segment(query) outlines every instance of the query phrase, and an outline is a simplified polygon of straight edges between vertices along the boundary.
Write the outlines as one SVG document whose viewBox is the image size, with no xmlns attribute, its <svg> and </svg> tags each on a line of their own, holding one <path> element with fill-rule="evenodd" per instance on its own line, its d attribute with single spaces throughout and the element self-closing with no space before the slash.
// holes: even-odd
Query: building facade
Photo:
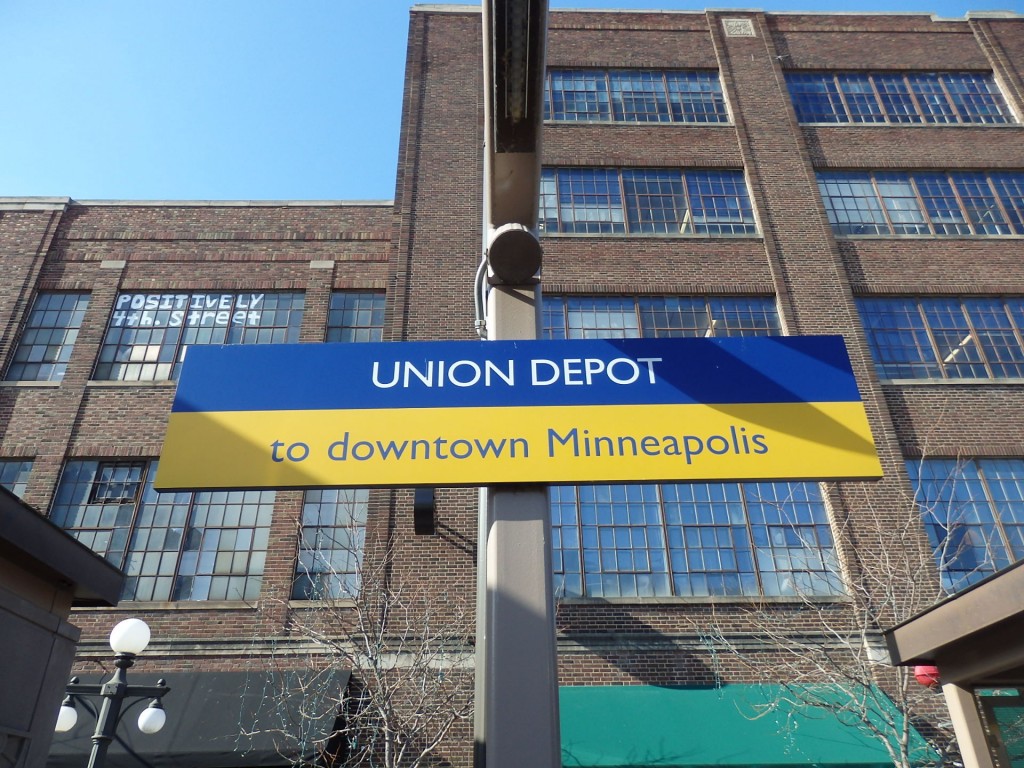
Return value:
<svg viewBox="0 0 1024 768">
<path fill-rule="evenodd" d="M 565 764 L 861 764 L 901 760 L 877 745 L 818 746 L 786 726 L 810 708 L 831 713 L 843 684 L 906 709 L 929 746 L 914 761 L 946 759 L 949 719 L 941 693 L 908 687 L 882 665 L 881 631 L 1024 556 L 1024 18 L 999 12 L 946 20 L 920 15 L 769 14 L 752 11 L 662 12 L 551 12 L 540 214 L 545 338 L 839 334 L 846 340 L 885 474 L 880 481 L 562 486 L 550 489 Z M 127 588 L 118 609 L 79 611 L 81 669 L 104 656 L 104 631 L 126 612 L 150 622 L 156 640 L 139 673 L 240 673 L 287 647 L 295 616 L 358 591 L 364 542 L 387 542 L 389 574 L 433 589 L 439 600 L 474 595 L 477 495 L 473 489 L 435 488 L 433 533 L 414 535 L 412 489 L 155 493 L 152 480 L 181 363 L 189 345 L 474 339 L 473 277 L 481 255 L 482 95 L 479 9 L 423 5 L 412 12 L 395 200 L 387 203 L 104 202 L 8 198 L 0 203 L 0 246 L 6 279 L 0 291 L 0 479 L 27 501 L 127 572 Z M 469 730 L 455 728 L 437 753 L 457 766 L 471 761 Z M 677 719 L 700 715 L 699 739 Z M 884 702 L 867 719 L 888 716 Z"/>
</svg>

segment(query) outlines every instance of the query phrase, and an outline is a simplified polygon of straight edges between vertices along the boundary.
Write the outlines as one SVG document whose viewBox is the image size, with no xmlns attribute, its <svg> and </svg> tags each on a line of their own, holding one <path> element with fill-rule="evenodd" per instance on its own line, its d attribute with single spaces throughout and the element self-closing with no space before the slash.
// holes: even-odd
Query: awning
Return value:
<svg viewBox="0 0 1024 768">
<path fill-rule="evenodd" d="M 781 693 L 781 686 L 759 685 L 729 685 L 716 688 L 695 688 L 636 686 L 564 687 L 560 688 L 562 766 L 591 768 L 727 766 L 777 767 L 790 766 L 841 766 L 845 768 L 891 768 L 892 762 L 881 743 L 855 725 L 845 723 L 834 713 L 823 708 L 793 707 Z M 914 732 L 923 759 L 934 757 L 921 737 Z"/>
<path fill-rule="evenodd" d="M 129 684 L 152 685 L 162 676 L 171 690 L 163 700 L 168 722 L 158 734 L 143 735 L 134 724 L 146 701 L 127 710 L 108 752 L 105 768 L 229 768 L 291 765 L 295 756 L 315 753 L 314 741 L 323 742 L 333 729 L 336 710 L 329 706 L 310 706 L 317 693 L 299 694 L 297 685 L 286 685 L 291 694 L 283 694 L 274 676 L 264 671 L 166 673 L 133 670 L 129 675 Z M 78 725 L 68 733 L 55 734 L 46 768 L 80 768 L 87 763 L 95 720 L 80 703 Z M 334 699 L 348 683 L 350 672 L 340 671 L 328 676 L 317 676 L 317 686 Z M 101 677 L 81 675 L 81 683 L 99 682 Z M 257 729 L 255 736 L 242 734 Z"/>
</svg>

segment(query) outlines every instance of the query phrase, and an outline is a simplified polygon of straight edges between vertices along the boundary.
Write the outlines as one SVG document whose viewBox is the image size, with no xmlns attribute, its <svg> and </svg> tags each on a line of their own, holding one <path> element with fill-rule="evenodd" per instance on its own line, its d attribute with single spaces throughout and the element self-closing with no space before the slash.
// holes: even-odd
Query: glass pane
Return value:
<svg viewBox="0 0 1024 768">
<path fill-rule="evenodd" d="M 611 119 L 607 84 L 605 74 L 601 72 L 589 70 L 552 70 L 548 77 L 546 92 L 545 117 L 549 119 L 571 121 L 598 121 Z"/>
<path fill-rule="evenodd" d="M 884 379 L 929 378 L 943 378 L 943 370 L 939 365 L 920 310 L 916 301 L 905 299 L 857 299 L 857 305 L 879 376 Z"/>
<path fill-rule="evenodd" d="M 756 227 L 746 183 L 741 171 L 689 171 L 684 175 L 691 208 L 693 231 L 699 234 L 719 235 L 756 234 Z"/>
<path fill-rule="evenodd" d="M 320 599 L 353 598 L 357 595 L 361 577 L 361 569 L 369 493 L 367 489 L 325 489 L 305 493 L 299 554 L 292 596 L 297 599 Z"/>
<path fill-rule="evenodd" d="M 662 74 L 654 71 L 611 71 L 609 77 L 613 112 L 617 120 L 628 122 L 666 122 L 670 121 L 666 83 Z"/>
<path fill-rule="evenodd" d="M 0 460 L 0 485 L 15 495 L 20 497 L 24 495 L 33 462 L 29 460 L 13 459 Z"/>
<path fill-rule="evenodd" d="M 133 294 L 124 292 L 117 297 L 100 352 L 101 364 L 97 367 L 96 378 L 129 381 L 147 381 L 177 378 L 188 344 L 236 344 L 286 342 L 297 342 L 301 323 L 304 298 L 300 293 Z"/>
<path fill-rule="evenodd" d="M 384 321 L 385 294 L 379 293 L 334 292 L 331 297 L 328 315 L 326 342 L 359 342 L 368 341 L 377 342 L 382 341 Z"/>
<path fill-rule="evenodd" d="M 718 74 L 717 72 L 670 72 L 665 75 L 673 121 L 680 122 L 706 123 L 713 122 L 728 122 L 728 114 Z"/>
<path fill-rule="evenodd" d="M 849 116 L 840 96 L 834 75 L 822 73 L 810 73 L 806 74 L 786 73 L 786 81 L 797 116 L 798 121 L 802 123 L 842 123 L 849 122 Z"/>
<path fill-rule="evenodd" d="M 915 489 L 915 498 L 920 510 L 941 572 L 944 587 L 949 591 L 957 591 L 984 578 L 1011 561 L 1006 542 L 997 523 L 996 510 L 982 477 L 978 462 L 972 460 L 940 459 L 908 460 L 907 469 Z M 1002 481 L 1008 481 L 1014 473 L 1018 478 L 1024 469 L 1024 462 L 1017 461 L 1004 469 L 1009 471 Z M 1013 480 L 1000 489 L 1001 496 L 1013 496 Z M 998 486 L 1001 481 L 998 467 L 992 467 Z"/>
<path fill-rule="evenodd" d="M 682 176 L 678 170 L 630 170 L 622 172 L 622 176 L 630 233 L 687 234 L 691 232 L 690 220 L 687 215 Z"/>
<path fill-rule="evenodd" d="M 840 89 L 845 97 L 853 123 L 880 123 L 885 121 L 879 101 L 869 76 L 860 74 L 846 74 L 837 77 Z"/>
<path fill-rule="evenodd" d="M 30 312 L 21 338 L 6 376 L 7 380 L 26 381 L 61 381 L 65 375 L 68 362 L 89 302 L 89 295 L 84 293 L 42 293 L 37 296 Z"/>
<path fill-rule="evenodd" d="M 890 230 L 869 174 L 839 173 L 818 173 L 818 183 L 829 220 L 835 233 L 841 235 L 891 234 Z"/>
</svg>

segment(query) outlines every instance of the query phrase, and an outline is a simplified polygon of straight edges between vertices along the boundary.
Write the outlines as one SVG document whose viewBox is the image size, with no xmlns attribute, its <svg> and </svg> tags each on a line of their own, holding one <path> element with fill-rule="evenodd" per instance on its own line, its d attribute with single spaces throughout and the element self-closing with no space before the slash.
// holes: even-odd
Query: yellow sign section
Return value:
<svg viewBox="0 0 1024 768">
<path fill-rule="evenodd" d="M 473 485 L 503 483 L 629 482 L 707 480 L 878 478 L 882 473 L 861 402 L 645 405 L 200 412 L 172 413 L 156 484 L 160 488 L 208 488 L 439 485 Z"/>
</svg>

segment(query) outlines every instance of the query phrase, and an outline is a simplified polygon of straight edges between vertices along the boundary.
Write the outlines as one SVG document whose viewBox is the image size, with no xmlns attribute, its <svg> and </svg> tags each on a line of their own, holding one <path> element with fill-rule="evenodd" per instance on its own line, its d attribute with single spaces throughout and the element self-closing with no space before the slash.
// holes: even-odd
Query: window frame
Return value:
<svg viewBox="0 0 1024 768">
<path fill-rule="evenodd" d="M 188 346 L 278 343 L 297 343 L 305 310 L 305 291 L 265 291 L 197 289 L 160 292 L 119 291 L 105 328 L 93 370 L 93 380 L 127 383 L 176 381 L 180 373 Z M 234 318 L 240 313 L 258 311 L 250 307 L 238 307 L 239 298 L 257 296 L 288 297 L 290 304 L 287 308 L 277 307 L 260 309 L 260 321 L 266 312 L 288 312 L 288 322 L 283 325 L 236 323 Z M 149 313 L 158 318 L 157 322 L 144 323 L 140 320 L 138 325 L 115 324 L 119 314 L 131 312 L 133 308 L 120 309 L 118 305 L 124 297 L 143 297 L 145 305 L 133 311 Z M 197 310 L 191 306 L 197 297 L 218 297 L 219 303 L 226 297 L 232 297 L 229 309 L 206 307 Z M 211 314 L 225 314 L 229 316 L 225 323 L 205 324 L 201 318 L 199 324 L 190 324 L 188 316 L 195 311 Z M 266 330 L 272 335 L 277 331 L 283 332 L 284 340 L 246 341 L 247 335 Z M 179 299 L 186 300 L 182 307 L 159 307 L 164 300 L 175 301 Z M 125 344 L 124 338 L 136 338 L 148 332 L 151 336 Z M 210 336 L 206 341 L 185 340 L 191 336 Z M 159 299 L 158 306 L 148 307 L 149 299 Z M 152 332 L 160 332 L 159 342 L 154 343 Z M 172 313 L 180 313 L 181 317 L 175 322 Z M 166 322 L 161 324 L 158 319 L 164 313 Z"/>
<path fill-rule="evenodd" d="M 634 600 L 661 599 L 733 601 L 751 599 L 835 599 L 845 597 L 840 563 L 827 506 L 819 484 L 811 482 L 709 483 L 595 484 L 583 486 L 553 486 L 548 490 L 552 521 L 552 575 L 555 597 L 560 600 Z M 777 502 L 778 520 L 770 521 L 766 510 Z M 797 567 L 793 563 L 808 564 L 815 559 L 821 568 Z M 679 522 L 669 520 L 676 506 Z M 795 520 L 808 514 L 819 519 Z M 687 488 L 694 498 L 678 493 Z M 762 493 L 765 486 L 771 489 L 771 497 Z M 807 529 L 813 529 L 812 538 L 806 538 Z"/>
<path fill-rule="evenodd" d="M 914 497 L 938 568 L 943 589 L 950 593 L 960 591 L 1010 565 L 1024 559 L 1024 535 L 1011 536 L 1009 528 L 1024 529 L 1024 459 L 1017 457 L 938 458 L 906 459 L 905 464 L 914 492 Z M 1010 500 L 994 492 L 996 484 L 1003 485 L 1002 479 L 997 477 L 1000 464 L 1014 465 L 1015 472 L 1011 479 L 1020 492 L 1017 498 Z M 939 486 L 939 499 L 922 499 L 922 484 L 934 485 L 938 478 L 934 469 L 944 464 L 945 477 Z M 974 558 L 979 550 L 978 542 L 983 543 L 984 558 L 969 569 L 949 567 L 966 554 Z M 958 486 L 969 488 L 975 483 L 981 493 L 980 497 L 956 498 Z M 951 538 L 969 542 L 968 549 L 949 550 L 946 545 Z M 1015 507 L 1019 508 L 1021 520 L 1007 519 L 1002 512 L 1012 512 Z M 950 521 L 951 513 L 960 510 L 961 520 Z M 940 497 L 948 493 L 949 498 L 944 500 Z M 972 515 L 979 519 L 971 522 Z"/>
<path fill-rule="evenodd" d="M 35 297 L 27 314 L 4 377 L 8 381 L 35 382 L 62 382 L 91 300 L 91 294 L 86 291 L 39 291 Z M 25 338 L 30 334 L 42 333 L 51 337 L 58 332 L 62 333 L 60 344 L 51 344 L 52 337 L 42 344 L 36 343 L 33 335 L 33 342 L 26 348 Z M 64 312 L 69 315 L 67 325 L 51 325 L 33 324 L 34 317 L 43 320 L 50 314 L 55 314 L 57 320 Z M 43 299 L 50 302 L 59 297 L 62 305 L 55 309 L 49 305 L 41 308 L 40 303 Z M 39 370 L 35 377 L 25 377 L 24 370 L 31 366 L 38 366 Z M 34 361 L 30 359 L 35 354 L 31 351 L 42 348 L 42 359 Z M 75 301 L 74 307 L 66 308 L 63 303 L 69 300 Z M 48 367 L 50 371 L 42 378 L 37 374 Z M 50 355 L 54 359 L 46 361 Z"/>
<path fill-rule="evenodd" d="M 751 295 L 714 296 L 710 295 L 689 295 L 553 294 L 544 298 L 541 337 L 555 339 L 713 337 L 723 335 L 741 336 L 754 335 L 783 335 L 775 297 Z M 612 327 L 575 325 L 571 320 L 572 302 L 590 305 L 578 307 L 577 312 L 632 312 L 636 323 Z M 702 312 L 708 321 L 703 328 L 693 327 L 696 333 L 688 333 L 688 326 L 659 325 L 654 315 L 661 312 L 693 313 L 686 304 Z M 729 322 L 729 318 L 738 314 L 749 315 L 765 321 L 764 328 L 755 323 L 749 326 Z M 636 335 L 610 335 L 627 328 Z M 597 305 L 616 301 L 622 305 L 618 308 Z M 727 334 L 716 333 L 720 319 Z M 560 327 L 555 331 L 555 320 L 560 321 Z"/>
<path fill-rule="evenodd" d="M 34 460 L 30 458 L 0 458 L 0 484 L 17 497 L 22 498 L 27 487 L 28 479 L 34 464 Z"/>
<path fill-rule="evenodd" d="M 590 236 L 688 238 L 759 238 L 761 234 L 748 180 L 743 169 L 606 167 L 596 166 L 547 166 L 542 169 L 539 200 L 539 228 L 542 236 Z M 671 209 L 675 220 L 657 214 Z M 666 201 L 656 207 L 651 201 Z M 715 201 L 724 201 L 725 205 L 715 205 Z M 667 183 L 671 190 L 663 191 Z"/>
<path fill-rule="evenodd" d="M 860 296 L 855 301 L 877 374 L 884 381 L 946 381 L 964 383 L 975 381 L 1024 381 L 1024 297 L 936 297 Z M 947 331 L 954 326 L 937 326 L 931 319 L 937 312 L 947 312 L 956 307 L 966 335 L 955 348 L 939 341 L 940 332 Z M 914 344 L 901 344 L 899 349 L 925 351 L 920 342 L 924 338 L 933 358 L 899 359 L 883 359 L 883 352 L 897 348 L 891 344 L 881 345 L 881 339 L 913 335 Z M 974 312 L 1001 309 L 1006 326 L 979 326 L 978 317 L 972 314 L 972 302 Z M 921 324 L 881 326 L 881 318 L 901 316 L 917 319 Z M 1001 337 L 1015 339 L 1016 347 L 992 344 L 993 331 L 1002 330 Z M 893 369 L 933 371 L 939 375 L 889 375 Z M 1014 365 L 1020 368 L 1020 375 L 1008 376 L 996 371 L 997 367 L 1005 368 Z M 963 366 L 984 369 L 985 376 L 962 374 Z M 969 349 L 966 362 L 955 360 L 961 349 Z M 979 306 L 984 302 L 991 306 Z"/>
<path fill-rule="evenodd" d="M 263 587 L 276 492 L 271 490 L 207 490 L 160 492 L 151 487 L 159 463 L 157 459 L 76 458 L 65 461 L 50 509 L 51 520 L 102 557 L 126 573 L 122 600 L 145 603 L 184 603 L 256 601 Z M 110 470 L 117 485 L 125 482 L 116 478 L 118 470 L 125 470 L 134 490 L 130 497 L 122 493 L 104 502 L 96 493 L 103 484 L 104 470 Z M 193 597 L 196 581 L 208 580 L 205 597 Z M 233 579 L 242 581 L 242 595 L 228 594 Z M 218 578 L 217 592 L 223 583 L 224 596 L 208 596 Z M 139 578 L 146 578 L 145 597 L 140 597 Z M 239 534 L 249 542 L 243 549 L 236 546 Z M 167 537 L 178 539 L 174 550 L 167 545 Z M 244 557 L 244 571 L 237 571 L 238 557 Z M 221 546 L 224 536 L 233 540 L 230 548 Z M 210 516 L 221 515 L 224 519 L 210 525 Z M 195 565 L 186 567 L 186 559 L 195 559 Z M 97 542 L 103 542 L 102 551 L 95 548 Z M 251 518 L 251 524 L 243 524 L 243 518 Z M 236 511 L 239 519 L 231 523 Z M 173 568 L 165 568 L 173 560 Z"/>
<path fill-rule="evenodd" d="M 361 588 L 367 524 L 370 502 L 368 488 L 319 488 L 304 492 L 296 560 L 290 595 L 292 600 L 318 601 L 357 598 Z M 324 548 L 318 545 L 323 538 L 331 539 L 342 531 L 358 540 L 356 546 Z M 338 571 L 335 566 L 335 553 L 344 553 L 352 568 Z M 337 523 L 328 525 L 323 524 L 324 507 L 327 503 L 335 506 L 330 513 Z M 316 521 L 307 523 L 307 513 L 316 513 Z M 319 543 L 315 548 L 305 546 L 311 538 Z M 324 494 L 337 496 L 335 501 L 324 501 Z M 304 561 L 314 566 L 321 562 L 325 567 L 321 568 L 309 567 Z M 331 583 L 324 587 L 321 577 L 327 577 Z M 345 523 L 338 523 L 336 518 L 346 517 Z M 346 494 L 352 498 L 343 499 Z"/>
<path fill-rule="evenodd" d="M 834 236 L 838 238 L 883 237 L 916 237 L 935 238 L 958 237 L 990 237 L 1011 238 L 1024 236 L 1024 171 L 829 171 L 817 170 L 816 177 L 819 193 Z M 889 203 L 893 200 L 915 200 L 919 223 L 913 225 L 917 231 L 898 231 L 911 226 L 894 218 L 893 211 L 900 210 Z M 985 223 L 974 213 L 981 209 L 967 200 L 991 200 L 1002 220 Z M 840 189 L 844 185 L 866 185 L 874 193 L 871 197 L 852 195 L 827 195 L 829 187 Z M 887 197 L 882 192 L 883 184 L 905 183 L 913 192 L 913 196 Z M 848 221 L 843 214 L 851 210 L 879 212 L 881 217 Z M 955 201 L 956 210 L 929 205 L 932 200 Z M 853 208 L 846 206 L 847 201 L 865 201 L 866 205 Z M 948 193 L 936 194 L 936 185 L 943 185 L 948 189 Z M 976 187 L 980 190 L 975 196 L 967 196 L 971 189 Z M 945 222 L 939 215 L 944 212 L 952 219 Z M 928 185 L 929 195 L 921 191 L 924 184 Z M 980 197 L 982 186 L 989 195 Z M 854 231 L 858 229 L 869 229 L 874 231 Z M 952 220 L 957 213 L 960 221 Z M 986 212 L 994 210 L 991 205 Z M 1002 229 L 1007 231 L 984 231 Z"/>
<path fill-rule="evenodd" d="M 623 599 L 737 600 L 806 597 L 825 600 L 843 598 L 841 570 L 827 507 L 819 485 L 812 483 L 651 483 L 630 485 L 606 484 L 552 486 L 549 492 L 552 526 L 552 575 L 556 593 L 568 600 Z M 589 295 L 559 294 L 545 297 L 542 338 L 702 337 L 782 334 L 776 297 L 759 296 Z M 695 497 L 705 488 L 710 499 L 718 488 L 725 504 L 730 490 L 742 509 L 742 523 L 700 520 L 701 502 L 687 502 L 683 487 Z M 812 569 L 774 570 L 763 566 L 765 557 L 778 564 L 792 553 L 791 541 L 810 525 L 815 528 L 815 540 L 798 546 L 797 560 L 809 563 L 815 556 L 830 569 L 817 577 Z M 817 504 L 813 511 L 821 520 L 765 521 L 759 528 L 754 516 L 768 511 L 774 499 L 795 518 L 803 515 L 801 507 L 791 506 L 778 495 L 781 488 L 789 489 L 785 498 L 793 504 Z M 770 588 L 769 581 L 788 572 L 795 583 L 828 584 L 828 591 L 786 594 Z M 677 549 L 689 564 L 691 556 L 705 563 L 714 558 L 736 562 L 735 568 L 676 569 Z M 603 585 L 606 576 L 618 585 L 633 583 L 635 594 L 609 598 Z M 603 492 L 611 501 L 594 503 L 594 523 L 588 523 L 584 514 L 584 496 Z M 680 540 L 693 528 L 702 539 L 701 547 L 673 547 L 673 539 Z M 595 572 L 602 580 L 601 594 L 595 594 L 587 579 L 588 561 L 599 563 Z M 719 539 L 725 534 L 733 546 L 702 546 L 705 535 Z M 605 546 L 602 537 L 629 537 L 629 547 Z M 638 558 L 649 570 L 619 570 L 619 561 L 636 563 Z M 703 583 L 708 594 L 681 593 L 683 582 L 692 588 Z M 643 521 L 633 520 L 637 503 L 643 508 Z M 680 523 L 670 521 L 673 506 L 678 507 Z M 828 542 L 823 547 L 820 526 L 828 528 Z M 710 591 L 716 578 L 722 585 L 720 593 Z M 566 596 L 567 583 L 576 577 L 578 582 Z M 745 532 L 743 543 L 734 539 L 739 528 Z M 738 567 L 746 551 L 748 570 Z M 610 571 L 604 565 L 614 559 L 617 567 Z M 781 529 L 782 543 L 771 539 Z M 725 585 L 734 581 L 737 589 L 727 591 Z M 625 508 L 615 508 L 617 494 Z M 652 507 L 658 520 L 647 519 Z M 694 521 L 683 518 L 692 509 Z M 758 499 L 749 497 L 755 488 Z"/>
<path fill-rule="evenodd" d="M 327 322 L 325 328 L 325 343 L 350 343 L 379 342 L 383 340 L 383 334 L 386 323 L 385 313 L 386 309 L 386 293 L 382 291 L 364 291 L 334 290 L 329 298 Z M 332 322 L 333 318 L 343 319 L 347 313 L 361 314 L 366 312 L 370 314 L 370 323 L 346 324 L 342 322 Z M 370 306 L 362 306 L 363 301 L 370 301 Z M 350 307 L 350 301 L 354 301 L 355 305 Z M 367 335 L 371 338 L 359 338 Z M 378 315 L 380 322 L 376 322 Z"/>
<path fill-rule="evenodd" d="M 809 126 L 863 126 L 988 127 L 1020 124 L 992 71 L 848 71 L 790 70 L 785 73 L 786 86 L 799 124 Z M 810 110 L 810 90 L 798 91 L 799 86 L 806 87 L 810 84 L 819 84 L 824 91 L 838 96 L 838 100 L 830 98 L 826 100 L 833 108 L 834 120 L 805 119 L 805 109 Z M 871 94 L 872 100 L 870 113 L 879 119 L 857 119 L 858 115 L 869 114 L 862 109 L 853 107 L 851 86 L 855 84 L 863 88 L 856 93 Z M 912 111 L 900 111 L 893 107 L 889 89 L 882 86 L 902 85 L 901 102 L 910 106 Z M 959 93 L 953 86 L 968 77 L 974 89 L 968 92 Z M 941 95 L 943 110 L 937 111 L 928 96 Z M 826 113 L 812 112 L 811 117 L 823 117 Z M 836 106 L 842 106 L 842 114 L 835 110 Z M 988 109 L 981 109 L 978 104 L 985 104 Z M 936 119 L 940 116 L 954 119 Z"/>
<path fill-rule="evenodd" d="M 717 126 L 732 124 L 731 114 L 719 71 L 714 69 L 608 68 L 548 67 L 544 83 L 544 121 L 553 124 L 596 124 Z M 658 106 L 654 112 L 641 113 L 625 109 L 620 83 L 631 79 L 661 84 L 660 90 L 628 91 L 632 93 L 650 93 Z M 576 98 L 570 101 L 565 98 L 565 93 L 582 94 L 594 93 L 594 99 Z M 595 108 L 567 110 L 555 106 L 568 103 L 573 105 L 584 104 Z M 571 90 L 555 87 L 558 78 L 563 82 L 570 80 L 577 86 Z M 685 99 L 686 94 L 712 94 L 710 99 Z M 686 104 L 710 105 L 711 109 L 687 109 Z M 631 118 L 629 114 L 654 116 L 647 119 Z M 692 87 L 686 90 L 678 86 L 689 83 Z"/>
</svg>

